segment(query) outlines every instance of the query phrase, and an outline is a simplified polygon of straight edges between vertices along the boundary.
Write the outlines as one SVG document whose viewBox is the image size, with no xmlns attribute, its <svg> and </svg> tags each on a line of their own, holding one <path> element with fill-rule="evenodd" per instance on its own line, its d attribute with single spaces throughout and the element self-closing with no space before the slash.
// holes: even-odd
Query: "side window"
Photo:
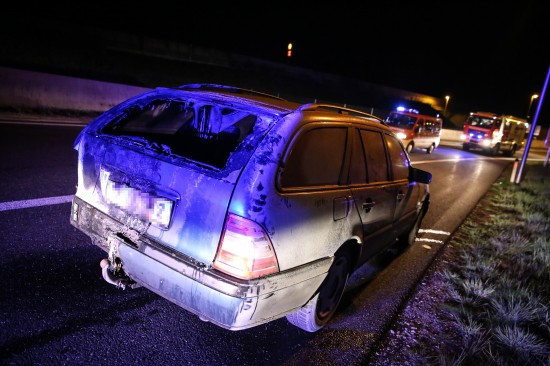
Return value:
<svg viewBox="0 0 550 366">
<path fill-rule="evenodd" d="M 391 164 L 393 176 L 393 180 L 397 180 L 408 179 L 409 173 L 409 166 L 410 164 L 407 156 L 402 146 L 399 142 L 395 137 L 390 135 L 386 135 L 386 142 L 391 160 Z"/>
<path fill-rule="evenodd" d="M 369 183 L 372 183 L 388 181 L 388 169 L 386 153 L 385 151 L 383 138 L 381 133 L 375 131 L 365 130 L 361 130 L 361 138 L 365 156 L 367 168 L 367 179 Z"/>
<path fill-rule="evenodd" d="M 351 155 L 350 172 L 350 184 L 364 184 L 368 182 L 367 178 L 367 174 L 365 156 L 364 148 L 363 143 L 361 139 L 360 130 L 356 130 L 355 134 L 356 138 L 354 142 L 352 151 Z"/>
<path fill-rule="evenodd" d="M 297 139 L 284 165 L 284 169 L 280 179 L 281 184 L 283 188 L 296 187 L 302 187 L 328 185 L 335 185 L 339 184 L 343 160 L 346 146 L 347 128 L 325 127 L 327 128 L 317 128 L 307 131 Z"/>
</svg>

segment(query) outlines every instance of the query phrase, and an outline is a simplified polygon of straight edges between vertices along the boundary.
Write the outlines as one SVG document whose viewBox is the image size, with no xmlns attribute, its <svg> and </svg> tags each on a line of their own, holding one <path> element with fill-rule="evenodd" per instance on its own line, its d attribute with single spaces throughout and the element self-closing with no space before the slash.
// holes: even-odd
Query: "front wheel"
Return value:
<svg viewBox="0 0 550 366">
<path fill-rule="evenodd" d="M 421 210 L 418 215 L 412 227 L 405 234 L 401 235 L 398 239 L 398 248 L 404 250 L 410 247 L 414 244 L 422 222 L 425 215 L 428 209 L 429 203 L 429 198 L 427 198 L 424 203 Z"/>
<path fill-rule="evenodd" d="M 414 148 L 414 144 L 412 142 L 408 144 L 406 148 L 407 153 L 411 154 Z"/>
<path fill-rule="evenodd" d="M 297 311 L 286 316 L 287 320 L 292 324 L 306 331 L 311 332 L 317 331 L 325 326 L 333 316 L 339 304 L 345 289 L 350 272 L 350 263 L 348 257 L 345 255 L 338 255 L 330 268 L 326 278 L 320 287 L 318 293 L 303 307 Z"/>
<path fill-rule="evenodd" d="M 517 146 L 515 145 L 513 145 L 511 149 L 511 150 L 504 152 L 505 156 L 509 157 L 514 156 L 517 150 Z"/>
</svg>

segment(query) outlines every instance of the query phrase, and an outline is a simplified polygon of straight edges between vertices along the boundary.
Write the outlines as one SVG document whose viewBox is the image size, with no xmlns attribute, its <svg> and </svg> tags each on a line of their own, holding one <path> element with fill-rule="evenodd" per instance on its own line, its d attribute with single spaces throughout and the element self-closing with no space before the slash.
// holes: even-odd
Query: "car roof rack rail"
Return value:
<svg viewBox="0 0 550 366">
<path fill-rule="evenodd" d="M 277 96 L 248 89 L 237 87 L 225 85 L 217 84 L 186 84 L 178 87 L 179 89 L 190 90 L 216 91 L 222 92 L 224 91 L 236 94 L 239 94 L 264 97 L 283 101 L 287 101 L 286 100 Z"/>
<path fill-rule="evenodd" d="M 321 109 L 330 110 L 335 112 L 339 114 L 347 114 L 365 118 L 378 122 L 385 125 L 386 124 L 382 118 L 373 115 L 362 111 L 330 104 L 325 104 L 309 103 L 301 106 L 296 110 L 305 111 L 313 111 Z"/>
</svg>

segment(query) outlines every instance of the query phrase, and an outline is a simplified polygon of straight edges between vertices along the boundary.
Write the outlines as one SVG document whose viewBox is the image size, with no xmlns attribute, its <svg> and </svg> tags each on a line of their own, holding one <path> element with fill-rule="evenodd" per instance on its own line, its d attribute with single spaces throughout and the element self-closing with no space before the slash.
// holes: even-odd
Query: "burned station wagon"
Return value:
<svg viewBox="0 0 550 366">
<path fill-rule="evenodd" d="M 143 286 L 205 320 L 230 330 L 242 330 L 284 317 L 294 325 L 311 332 L 321 329 L 334 315 L 351 273 L 372 256 L 391 245 L 412 245 L 428 206 L 431 174 L 413 167 L 401 143 L 380 118 L 358 111 L 331 105 L 294 103 L 268 94 L 228 86 L 195 84 L 172 88 L 157 88 L 132 98 L 106 111 L 82 130 L 74 145 L 78 153 L 78 183 L 70 217 L 71 224 L 89 236 L 92 242 L 107 252 L 100 264 L 106 282 L 127 289 Z"/>
</svg>

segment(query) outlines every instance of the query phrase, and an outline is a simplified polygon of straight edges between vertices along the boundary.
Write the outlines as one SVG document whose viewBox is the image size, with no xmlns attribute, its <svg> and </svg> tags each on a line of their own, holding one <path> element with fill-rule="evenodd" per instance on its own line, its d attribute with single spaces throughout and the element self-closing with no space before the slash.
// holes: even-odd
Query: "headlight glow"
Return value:
<svg viewBox="0 0 550 366">
<path fill-rule="evenodd" d="M 401 140 L 405 140 L 407 137 L 407 135 L 405 133 L 399 132 L 395 134 L 397 135 L 396 136 Z"/>
</svg>

